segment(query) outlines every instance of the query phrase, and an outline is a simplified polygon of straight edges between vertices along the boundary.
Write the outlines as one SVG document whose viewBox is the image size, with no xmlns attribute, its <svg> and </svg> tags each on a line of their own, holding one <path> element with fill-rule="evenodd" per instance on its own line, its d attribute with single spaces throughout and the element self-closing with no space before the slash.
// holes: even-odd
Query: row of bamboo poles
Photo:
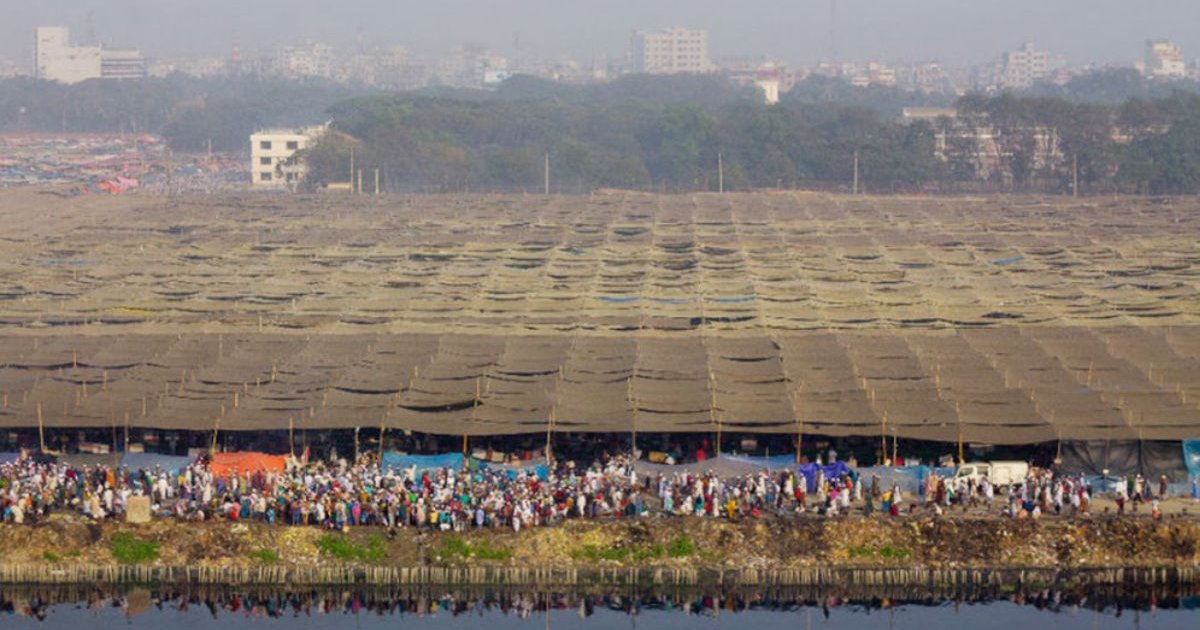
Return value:
<svg viewBox="0 0 1200 630">
<path fill-rule="evenodd" d="M 165 583 L 272 585 L 298 584 L 437 585 L 577 586 L 584 585 L 770 587 L 783 586 L 903 586 L 954 587 L 1051 585 L 1067 583 L 1077 585 L 1127 585 L 1150 586 L 1200 583 L 1200 566 L 1172 566 L 1137 568 L 1104 568 L 1073 570 L 1045 569 L 905 568 L 823 568 L 767 569 L 615 568 L 441 567 L 390 567 L 354 566 L 294 567 L 275 566 L 237 567 L 184 566 L 0 564 L 0 584 Z"/>
</svg>

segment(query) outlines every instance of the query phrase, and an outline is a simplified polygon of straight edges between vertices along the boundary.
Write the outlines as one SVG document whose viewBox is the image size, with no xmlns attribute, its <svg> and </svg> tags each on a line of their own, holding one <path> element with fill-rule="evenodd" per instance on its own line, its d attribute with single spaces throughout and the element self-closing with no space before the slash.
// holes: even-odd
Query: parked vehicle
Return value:
<svg viewBox="0 0 1200 630">
<path fill-rule="evenodd" d="M 994 461 L 990 462 L 975 462 L 964 464 L 958 468 L 955 478 L 971 478 L 978 482 L 984 478 L 988 478 L 994 486 L 1003 486 L 1021 482 L 1025 479 L 1029 471 L 1029 463 L 1016 461 Z"/>
</svg>

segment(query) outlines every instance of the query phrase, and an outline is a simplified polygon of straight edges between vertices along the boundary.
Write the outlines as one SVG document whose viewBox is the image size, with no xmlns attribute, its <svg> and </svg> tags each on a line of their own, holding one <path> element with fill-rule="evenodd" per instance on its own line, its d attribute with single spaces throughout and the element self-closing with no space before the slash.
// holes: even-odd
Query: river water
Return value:
<svg viewBox="0 0 1200 630">
<path fill-rule="evenodd" d="M 916 628 L 922 630 L 958 629 L 989 630 L 1151 628 L 1195 630 L 1200 627 L 1200 595 L 1158 588 L 1139 592 L 1037 591 L 1029 593 L 856 593 L 848 597 L 834 594 L 751 591 L 719 594 L 698 592 L 638 593 L 604 590 L 578 594 L 448 590 L 433 588 L 393 592 L 352 588 L 293 591 L 252 591 L 149 588 L 108 589 L 82 586 L 0 589 L 0 628 L 81 630 L 87 628 L 140 628 L 150 630 L 233 630 L 239 628 L 471 628 L 504 629 L 735 628 L 739 630 Z"/>
</svg>

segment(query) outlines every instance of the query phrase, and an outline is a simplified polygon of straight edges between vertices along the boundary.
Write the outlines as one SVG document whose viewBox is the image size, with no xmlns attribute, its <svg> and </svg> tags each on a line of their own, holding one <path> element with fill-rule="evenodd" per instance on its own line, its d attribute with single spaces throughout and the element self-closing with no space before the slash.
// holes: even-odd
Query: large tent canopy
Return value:
<svg viewBox="0 0 1200 630">
<path fill-rule="evenodd" d="M 353 200 L 343 197 L 63 198 L 26 191 L 0 193 L 0 426 L 95 427 L 119 426 L 200 430 L 380 427 L 459 435 L 544 432 L 727 431 L 875 436 L 1013 444 L 1061 440 L 1177 440 L 1200 435 L 1200 202 L 1174 201 L 859 197 L 782 193 L 670 196 L 613 193 L 588 198 L 448 196 Z"/>
</svg>

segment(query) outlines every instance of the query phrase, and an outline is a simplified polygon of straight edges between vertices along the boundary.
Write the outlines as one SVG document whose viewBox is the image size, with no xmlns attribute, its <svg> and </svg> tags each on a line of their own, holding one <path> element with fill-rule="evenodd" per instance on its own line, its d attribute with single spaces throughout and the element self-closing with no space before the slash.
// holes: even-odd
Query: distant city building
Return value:
<svg viewBox="0 0 1200 630">
<path fill-rule="evenodd" d="M 790 90 L 794 85 L 791 74 L 781 65 L 773 61 L 733 59 L 722 61 L 720 65 L 721 72 L 733 83 L 743 86 L 752 86 L 758 89 L 762 94 L 764 103 L 769 105 L 778 103 L 782 94 Z"/>
<path fill-rule="evenodd" d="M 902 122 L 909 123 L 917 121 L 923 121 L 933 123 L 945 119 L 953 120 L 957 118 L 958 113 L 956 108 L 950 107 L 903 107 L 901 118 Z"/>
<path fill-rule="evenodd" d="M 1150 78 L 1161 79 L 1182 79 L 1188 77 L 1187 66 L 1183 53 L 1177 45 L 1168 40 L 1148 40 L 1145 45 L 1144 60 L 1144 75 Z"/>
<path fill-rule="evenodd" d="M 338 81 L 358 83 L 370 86 L 391 89 L 410 89 L 424 86 L 424 78 L 419 64 L 414 63 L 409 54 L 402 46 L 385 47 L 358 53 L 339 61 L 335 76 Z"/>
<path fill-rule="evenodd" d="M 896 70 L 884 64 L 872 62 L 868 64 L 867 69 L 868 85 L 875 85 L 887 87 L 893 87 L 897 84 Z"/>
<path fill-rule="evenodd" d="M 903 69 L 905 77 L 905 87 L 925 92 L 942 92 L 951 90 L 950 78 L 938 63 L 931 63 L 914 64 Z"/>
<path fill-rule="evenodd" d="M 230 65 L 225 59 L 211 58 L 202 58 L 171 60 L 152 60 L 147 65 L 147 76 L 162 78 L 176 73 L 191 77 L 210 77 L 228 74 L 230 70 Z"/>
<path fill-rule="evenodd" d="M 317 141 L 329 129 L 327 124 L 297 129 L 269 129 L 258 131 L 250 136 L 251 148 L 251 167 L 252 187 L 259 189 L 295 189 L 303 180 L 307 172 L 307 166 L 297 154 Z"/>
<path fill-rule="evenodd" d="M 281 74 L 290 78 L 332 78 L 334 74 L 334 51 L 332 47 L 323 43 L 308 42 L 303 45 L 297 46 L 288 46 L 281 49 L 278 56 L 278 67 Z"/>
<path fill-rule="evenodd" d="M 651 74 L 708 73 L 715 69 L 709 57 L 708 42 L 708 32 L 676 27 L 654 32 L 637 32 L 633 35 L 632 48 L 633 67 L 635 72 Z"/>
<path fill-rule="evenodd" d="M 1050 73 L 1050 57 L 1048 53 L 1038 50 L 1030 43 L 1025 43 L 1020 50 L 1006 52 L 1003 57 L 1000 79 L 999 83 L 1002 88 L 1013 89 L 1019 89 L 1031 87 L 1034 83 L 1044 80 Z"/>
<path fill-rule="evenodd" d="M 66 27 L 52 27 L 42 26 L 35 29 L 35 76 L 42 79 L 69 84 L 77 83 L 91 79 L 138 79 L 146 76 L 146 63 L 138 49 L 107 48 L 99 45 L 79 46 L 70 44 L 69 31 Z"/>
</svg>

